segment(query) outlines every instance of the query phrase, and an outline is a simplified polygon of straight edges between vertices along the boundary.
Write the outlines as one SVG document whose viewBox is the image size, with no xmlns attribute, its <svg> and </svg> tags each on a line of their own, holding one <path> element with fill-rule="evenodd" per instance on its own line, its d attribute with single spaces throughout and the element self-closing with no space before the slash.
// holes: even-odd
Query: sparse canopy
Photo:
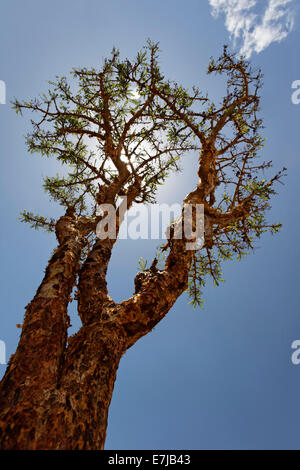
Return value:
<svg viewBox="0 0 300 470">
<path fill-rule="evenodd" d="M 259 153 L 265 143 L 260 134 L 262 123 L 258 116 L 261 73 L 253 70 L 247 61 L 228 52 L 226 46 L 218 61 L 211 60 L 207 70 L 208 74 L 219 74 L 227 77 L 227 88 L 223 101 L 219 104 L 214 103 L 195 86 L 192 91 L 165 79 L 160 70 L 158 60 L 158 45 L 149 41 L 133 61 L 120 59 L 119 52 L 115 48 L 100 70 L 83 68 L 73 70 L 71 83 L 64 77 L 50 83 L 51 88 L 38 99 L 23 102 L 15 101 L 14 106 L 18 113 L 27 108 L 39 115 L 39 120 L 32 121 L 33 132 L 27 136 L 28 150 L 53 157 L 63 164 L 61 174 L 45 178 L 44 187 L 49 194 L 79 220 L 86 239 L 85 253 L 95 239 L 95 228 L 99 218 L 96 212 L 97 204 L 107 202 L 116 205 L 120 196 L 127 195 L 129 204 L 153 202 L 158 185 L 163 184 L 170 171 L 178 170 L 180 157 L 191 151 L 199 152 L 199 186 L 186 197 L 184 203 L 204 204 L 205 222 L 205 244 L 202 250 L 193 253 L 188 288 L 193 305 L 201 304 L 201 290 L 208 275 L 212 276 L 216 285 L 222 280 L 220 261 L 235 258 L 240 259 L 255 247 L 255 240 L 268 230 L 275 234 L 281 225 L 266 222 L 265 213 L 269 206 L 270 195 L 274 194 L 274 183 L 281 178 L 283 171 L 267 181 L 263 170 L 270 168 L 272 162 L 262 162 Z M 56 221 L 24 210 L 22 220 L 51 231 L 55 230 Z M 163 250 L 170 248 L 171 240 Z"/>
<path fill-rule="evenodd" d="M 278 232 L 280 225 L 267 222 L 265 217 L 276 182 L 280 180 L 282 172 L 267 180 L 263 173 L 272 163 L 260 161 L 259 154 L 264 142 L 259 133 L 262 125 L 258 116 L 261 73 L 252 70 L 249 63 L 224 49 L 220 59 L 209 63 L 208 74 L 220 74 L 227 78 L 227 88 L 222 103 L 214 104 L 197 88 L 189 90 L 164 78 L 158 65 L 158 45 L 149 42 L 133 61 L 121 60 L 115 49 L 99 71 L 92 69 L 74 70 L 71 83 L 65 78 L 57 79 L 46 95 L 32 101 L 13 103 L 17 112 L 29 109 L 39 116 L 27 141 L 29 151 L 55 158 L 62 163 L 60 175 L 45 178 L 44 187 L 52 198 L 64 207 L 64 213 L 57 221 L 24 211 L 21 220 L 56 233 L 58 245 L 50 259 L 43 279 L 32 301 L 27 305 L 18 348 L 11 358 L 0 388 L 0 449 L 104 449 L 108 412 L 120 359 L 129 348 L 154 328 L 169 311 L 182 293 L 188 289 L 193 306 L 202 304 L 201 292 L 207 277 L 212 277 L 217 285 L 221 278 L 221 261 L 235 257 L 239 259 L 255 247 L 255 242 L 265 231 Z M 204 208 L 204 246 L 200 249 L 187 249 L 187 236 L 180 239 L 175 236 L 179 221 L 174 221 L 170 227 L 170 237 L 148 268 L 141 262 L 142 271 L 135 276 L 135 291 L 131 297 L 119 303 L 110 298 L 107 288 L 106 274 L 122 217 L 119 202 L 126 195 L 128 205 L 153 202 L 158 186 L 164 182 L 170 171 L 178 170 L 180 157 L 190 152 L 199 154 L 198 183 L 184 199 L 180 221 L 195 225 L 197 203 Z M 95 235 L 96 225 L 105 216 L 97 212 L 97 205 L 104 203 L 117 208 L 117 229 L 114 237 L 102 240 Z M 82 325 L 76 335 L 68 336 L 69 319 L 68 309 L 74 286 Z M 193 208 L 191 216 L 185 216 L 186 205 Z"/>
</svg>

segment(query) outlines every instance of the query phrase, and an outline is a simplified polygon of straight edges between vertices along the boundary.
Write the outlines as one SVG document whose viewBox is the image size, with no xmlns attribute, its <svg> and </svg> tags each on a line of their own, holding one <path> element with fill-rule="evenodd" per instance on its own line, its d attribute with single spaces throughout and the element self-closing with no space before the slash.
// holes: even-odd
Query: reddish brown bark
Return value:
<svg viewBox="0 0 300 470">
<path fill-rule="evenodd" d="M 170 252 L 163 271 L 158 270 L 154 264 L 150 269 L 135 276 L 135 295 L 119 304 L 113 302 L 108 295 L 106 281 L 107 270 L 115 240 L 97 240 L 80 269 L 79 261 L 84 239 L 84 226 L 75 218 L 64 216 L 57 225 L 57 235 L 59 246 L 50 261 L 43 281 L 35 297 L 27 308 L 23 329 L 18 349 L 11 359 L 0 388 L 0 449 L 104 449 L 108 412 L 120 359 L 125 351 L 146 334 L 164 317 L 187 286 L 193 251 L 187 250 L 187 239 L 169 239 Z M 78 310 L 83 325 L 77 334 L 67 340 L 68 315 L 66 309 L 78 274 Z M 184 202 L 192 204 L 203 203 L 203 191 L 205 198 L 210 191 L 205 181 L 187 196 Z M 218 217 L 234 217 L 235 214 L 222 214 Z"/>
<path fill-rule="evenodd" d="M 44 278 L 34 298 L 29 304 L 26 309 L 22 332 L 17 350 L 11 357 L 4 377 L 1 382 L 0 395 L 0 447 L 5 449 L 16 448 L 31 448 L 35 433 L 35 428 L 41 416 L 41 403 L 50 390 L 56 387 L 61 371 L 63 357 L 67 339 L 67 329 L 69 325 L 67 310 L 72 290 L 75 284 L 78 271 L 82 242 L 70 217 L 65 216 L 61 218 L 57 224 L 57 237 L 59 241 L 59 246 L 55 251 L 49 262 Z"/>
<path fill-rule="evenodd" d="M 50 261 L 43 281 L 35 297 L 27 308 L 23 329 L 18 349 L 12 357 L 0 387 L 0 449 L 104 449 L 108 412 L 120 359 L 125 351 L 146 334 L 165 316 L 177 299 L 186 288 L 193 253 L 186 250 L 186 240 L 170 240 L 170 252 L 163 272 L 154 267 L 136 276 L 134 296 L 118 305 L 108 295 L 106 281 L 107 268 L 115 240 L 97 240 L 80 270 L 79 261 L 84 238 L 78 227 L 83 228 L 75 218 L 65 216 L 57 224 L 57 235 L 59 246 Z M 78 309 L 83 325 L 77 334 L 67 340 L 68 315 L 67 308 L 77 275 L 79 279 L 78 288 Z"/>
<path fill-rule="evenodd" d="M 56 92 L 42 109 L 37 101 L 14 104 L 16 109 L 29 108 L 42 114 L 29 141 L 30 150 L 42 150 L 48 156 L 55 152 L 76 167 L 76 173 L 70 175 L 71 179 L 49 180 L 48 190 L 69 209 L 55 225 L 59 245 L 49 262 L 44 279 L 31 303 L 27 306 L 21 338 L 16 352 L 11 358 L 5 375 L 0 385 L 0 449 L 104 449 L 108 412 L 120 359 L 126 350 L 147 333 L 164 317 L 188 285 L 188 279 L 194 252 L 187 249 L 187 239 L 177 240 L 174 234 L 176 223 L 172 224 L 173 235 L 168 242 L 169 254 L 163 270 L 156 269 L 156 259 L 149 269 L 135 277 L 135 294 L 118 305 L 108 296 L 106 275 L 115 239 L 96 240 L 83 262 L 82 249 L 90 245 L 87 239 L 93 234 L 100 217 L 94 215 L 82 216 L 82 210 L 69 205 L 65 192 L 74 187 L 81 194 L 77 202 L 83 203 L 86 194 L 93 195 L 96 214 L 96 204 L 113 204 L 115 208 L 119 197 L 126 196 L 129 208 L 133 202 L 148 202 L 152 191 L 170 169 L 164 156 L 176 157 L 187 150 L 200 150 L 197 187 L 183 201 L 182 221 L 184 226 L 184 206 L 202 204 L 204 208 L 205 248 L 209 267 L 205 269 L 215 278 L 218 259 L 213 267 L 210 250 L 230 246 L 238 254 L 253 246 L 249 234 L 253 227 L 253 220 L 245 227 L 248 215 L 262 214 L 268 207 L 268 197 L 275 192 L 270 188 L 280 177 L 280 173 L 267 183 L 255 185 L 243 194 L 252 174 L 269 167 L 269 162 L 258 165 L 251 163 L 262 143 L 258 134 L 260 121 L 256 116 L 259 100 L 260 74 L 254 74 L 242 60 L 229 55 L 226 48 L 218 63 L 210 62 L 209 72 L 228 73 L 227 94 L 220 108 L 212 106 L 198 113 L 198 104 L 208 101 L 193 89 L 192 97 L 180 87 L 173 87 L 160 76 L 156 53 L 157 45 L 149 44 L 150 53 L 148 66 L 139 58 L 132 67 L 127 59 L 121 68 L 117 53 L 104 66 L 101 72 L 81 70 L 75 73 L 82 79 L 81 94 L 72 97 L 63 79 L 57 86 L 67 103 L 75 103 L 75 109 L 60 106 Z M 127 103 L 119 108 L 115 85 L 119 81 L 122 86 L 121 101 L 127 85 L 136 85 L 141 92 L 141 107 L 131 110 L 125 125 L 123 120 L 128 113 Z M 77 281 L 78 312 L 82 322 L 79 332 L 67 339 L 69 322 L 67 310 L 71 292 Z M 81 150 L 85 137 L 97 139 L 100 152 L 98 164 L 93 154 Z M 228 193 L 216 207 L 216 189 L 221 184 L 233 190 L 232 201 L 228 203 Z M 167 131 L 167 122 L 175 123 L 166 145 L 159 133 Z M 42 226 L 50 223 L 27 214 L 25 220 Z M 268 225 L 261 224 L 259 216 L 255 222 L 256 235 L 260 236 Z M 45 133 L 41 125 L 55 122 L 53 134 Z M 231 140 L 227 140 L 225 129 L 230 125 L 236 130 Z M 117 216 L 116 239 L 123 214 L 120 204 Z M 188 143 L 190 133 L 199 141 L 195 146 Z M 107 162 L 113 165 L 117 174 L 104 169 Z M 97 82 L 98 91 L 86 94 L 86 87 L 90 84 L 93 91 Z M 63 148 L 52 146 L 66 136 Z M 195 219 L 186 215 L 190 227 L 195 228 Z M 97 194 L 90 187 L 91 181 L 98 184 Z M 90 129 L 87 123 L 93 123 L 98 129 Z M 121 159 L 125 151 L 128 163 Z M 73 140 L 75 134 L 79 136 L 76 145 Z M 190 107 L 195 102 L 197 113 Z M 154 175 L 149 169 L 153 162 Z M 148 129 L 148 118 L 153 122 Z M 150 145 L 151 153 L 144 149 Z M 202 266 L 198 276 L 203 274 Z"/>
<path fill-rule="evenodd" d="M 167 261 L 167 269 L 163 272 L 155 270 L 137 276 L 135 296 L 117 305 L 107 297 L 106 284 L 102 286 L 103 291 L 100 300 L 106 296 L 106 301 L 96 303 L 101 310 L 96 319 L 91 316 L 91 297 L 87 296 L 81 299 L 81 310 L 84 324 L 78 333 L 69 339 L 66 346 L 67 310 L 68 299 L 75 281 L 80 250 L 80 242 L 75 242 L 74 237 L 64 242 L 55 252 L 49 263 L 44 280 L 35 297 L 27 308 L 22 335 L 17 351 L 11 359 L 0 389 L 0 445 L 2 449 L 104 449 L 108 412 L 120 359 L 125 351 L 153 328 L 168 311 L 186 287 L 189 265 L 190 253 L 185 251 L 183 241 L 178 241 Z M 85 279 L 98 280 L 100 258 L 94 263 L 89 263 L 89 276 Z M 109 258 L 105 241 L 103 250 L 96 248 L 96 253 L 102 253 L 104 263 Z M 85 316 L 84 304 L 88 310 Z M 92 283 L 90 292 L 94 293 Z"/>
</svg>

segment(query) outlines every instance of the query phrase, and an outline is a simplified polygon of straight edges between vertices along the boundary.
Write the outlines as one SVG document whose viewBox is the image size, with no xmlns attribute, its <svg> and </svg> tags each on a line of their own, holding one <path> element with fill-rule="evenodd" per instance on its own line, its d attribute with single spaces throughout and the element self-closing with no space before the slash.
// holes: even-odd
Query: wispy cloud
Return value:
<svg viewBox="0 0 300 470">
<path fill-rule="evenodd" d="M 213 17 L 216 17 L 221 14 L 225 14 L 225 25 L 235 45 L 240 44 L 240 53 L 249 58 L 254 51 L 258 53 L 262 51 L 272 43 L 282 41 L 292 30 L 294 23 L 294 12 L 290 4 L 295 0 L 209 0 L 212 10 Z M 263 5 L 263 11 L 256 11 Z"/>
</svg>

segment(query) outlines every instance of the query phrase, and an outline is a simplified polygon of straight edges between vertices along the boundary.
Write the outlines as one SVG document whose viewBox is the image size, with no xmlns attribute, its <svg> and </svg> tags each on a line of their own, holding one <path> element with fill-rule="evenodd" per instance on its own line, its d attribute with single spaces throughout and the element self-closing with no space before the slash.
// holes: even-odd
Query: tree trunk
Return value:
<svg viewBox="0 0 300 470">
<path fill-rule="evenodd" d="M 86 262 L 84 269 L 78 270 L 82 244 L 79 237 L 70 232 L 70 237 L 58 237 L 60 244 L 50 261 L 43 281 L 35 297 L 27 308 L 21 338 L 16 352 L 9 361 L 9 365 L 0 387 L 0 449 L 104 449 L 108 413 L 119 363 L 124 352 L 156 325 L 168 312 L 176 300 L 186 288 L 192 255 L 191 251 L 186 251 L 183 239 L 174 241 L 163 272 L 154 267 L 144 273 L 138 274 L 135 280 L 135 294 L 129 299 L 117 304 L 108 297 L 105 278 L 113 242 L 96 243 Z M 79 288 L 79 310 L 83 325 L 78 333 L 67 339 L 68 316 L 67 309 L 70 296 L 78 274 L 82 284 Z"/>
<path fill-rule="evenodd" d="M 16 352 L 11 356 L 7 369 L 0 386 L 0 449 L 21 449 L 32 448 L 35 444 L 35 429 L 41 417 L 43 400 L 49 391 L 57 386 L 61 372 L 63 356 L 65 351 L 69 321 L 67 310 L 72 290 L 75 284 L 78 271 L 83 240 L 78 235 L 71 219 L 64 215 L 57 224 L 57 236 L 59 244 L 48 264 L 44 278 L 34 298 L 26 308 L 21 337 Z"/>
<path fill-rule="evenodd" d="M 35 431 L 36 441 L 31 444 L 33 449 L 63 449 L 100 450 L 104 448 L 106 433 L 108 413 L 120 359 L 126 348 L 124 334 L 112 322 L 105 324 L 95 323 L 81 329 L 78 333 L 71 338 L 62 372 L 62 378 L 56 388 L 51 390 L 43 404 L 43 415 Z"/>
<path fill-rule="evenodd" d="M 106 324 L 92 324 L 87 327 L 82 327 L 80 331 L 70 339 L 67 356 L 61 371 L 61 378 L 56 385 L 35 392 L 35 402 L 27 403 L 22 402 L 21 408 L 17 417 L 13 402 L 7 416 L 7 426 L 2 426 L 1 449 L 29 449 L 33 450 L 42 449 L 56 450 L 75 449 L 103 449 L 106 435 L 108 413 L 119 362 L 126 349 L 124 335 L 117 329 L 115 324 Z"/>
</svg>

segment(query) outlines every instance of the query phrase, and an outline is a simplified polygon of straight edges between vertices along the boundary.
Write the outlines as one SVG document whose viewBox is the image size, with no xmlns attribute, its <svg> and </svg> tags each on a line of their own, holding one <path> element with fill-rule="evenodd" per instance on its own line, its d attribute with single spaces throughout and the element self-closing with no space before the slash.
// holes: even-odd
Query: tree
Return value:
<svg viewBox="0 0 300 470">
<path fill-rule="evenodd" d="M 24 211 L 21 218 L 33 227 L 55 232 L 58 244 L 48 263 L 42 283 L 26 309 L 21 336 L 16 352 L 11 357 L 0 388 L 0 440 L 2 449 L 104 449 L 108 412 L 119 362 L 124 352 L 150 331 L 164 317 L 181 294 L 188 290 L 193 306 L 202 305 L 202 290 L 208 276 L 217 284 L 222 281 L 221 264 L 223 260 L 242 257 L 255 248 L 255 242 L 265 231 L 278 232 L 280 225 L 267 222 L 265 217 L 276 182 L 280 181 L 285 169 L 268 180 L 262 177 L 265 170 L 271 167 L 271 162 L 260 162 L 259 153 L 265 142 L 260 135 L 262 123 L 258 116 L 261 73 L 252 69 L 248 61 L 229 52 L 226 47 L 218 60 L 209 62 L 208 73 L 224 75 L 227 80 L 226 95 L 220 104 L 215 104 L 196 87 L 190 91 L 163 77 L 158 62 L 158 45 L 149 41 L 133 61 L 122 60 L 115 48 L 100 70 L 83 68 L 73 70 L 71 84 L 64 76 L 51 83 L 48 93 L 30 101 L 14 101 L 16 113 L 29 109 L 38 115 L 38 121 L 32 121 L 33 131 L 26 137 L 29 151 L 56 158 L 62 168 L 60 174 L 44 179 L 44 188 L 64 209 L 64 215 L 56 220 Z M 116 304 L 108 295 L 106 279 L 107 269 L 123 216 L 120 202 L 126 195 L 128 208 L 135 204 L 154 202 L 158 186 L 164 182 L 170 172 L 178 169 L 179 159 L 185 152 L 199 152 L 198 183 L 184 199 L 180 223 L 187 219 L 184 209 L 189 204 L 192 208 L 189 223 L 194 228 L 196 204 L 201 204 L 204 209 L 205 238 L 203 246 L 188 250 L 186 234 L 180 240 L 175 234 L 180 220 L 172 222 L 167 243 L 161 248 L 148 270 L 145 265 L 135 278 L 135 293 L 128 299 Z M 100 204 L 111 204 L 116 210 L 116 233 L 114 237 L 99 239 L 96 235 L 97 224 L 104 220 L 106 213 L 96 211 Z M 68 337 L 68 307 L 74 287 L 82 326 L 75 335 Z"/>
</svg>

